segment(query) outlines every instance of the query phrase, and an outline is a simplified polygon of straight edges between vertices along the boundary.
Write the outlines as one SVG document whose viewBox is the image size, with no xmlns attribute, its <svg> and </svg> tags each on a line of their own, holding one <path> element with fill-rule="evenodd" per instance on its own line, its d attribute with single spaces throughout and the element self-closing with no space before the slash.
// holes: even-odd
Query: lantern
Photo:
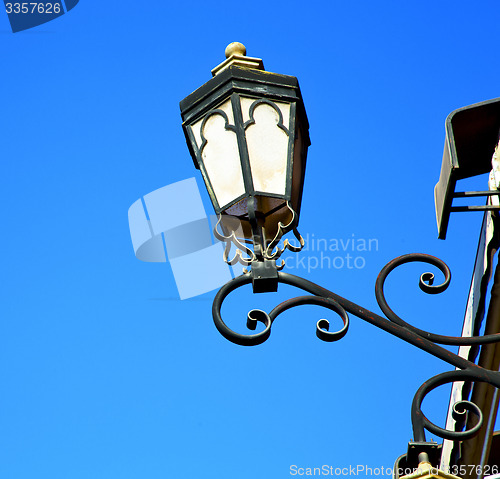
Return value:
<svg viewBox="0 0 500 479">
<path fill-rule="evenodd" d="M 275 260 L 283 250 L 277 247 L 282 235 L 293 230 L 301 245 L 292 247 L 286 239 L 284 246 L 294 250 L 302 249 L 303 241 L 297 231 L 309 139 L 307 119 L 298 83 L 295 77 L 266 72 L 260 59 L 247 57 L 245 47 L 239 43 L 232 43 L 226 49 L 226 60 L 212 71 L 213 78 L 180 102 L 184 133 L 195 166 L 200 170 L 219 221 L 216 235 L 221 239 L 235 243 L 238 249 L 234 258 L 229 261 L 226 248 L 225 260 L 232 264 L 237 261 L 247 265 L 254 261 Z M 253 250 L 247 246 L 253 244 Z"/>
</svg>

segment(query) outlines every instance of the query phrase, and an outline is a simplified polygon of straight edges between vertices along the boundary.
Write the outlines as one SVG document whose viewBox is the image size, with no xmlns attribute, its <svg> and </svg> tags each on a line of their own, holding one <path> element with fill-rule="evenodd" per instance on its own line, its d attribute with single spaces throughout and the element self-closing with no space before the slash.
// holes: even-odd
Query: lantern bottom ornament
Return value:
<svg viewBox="0 0 500 479">
<path fill-rule="evenodd" d="M 274 235 L 271 239 L 267 237 L 265 228 L 263 226 L 264 221 L 259 219 L 253 208 L 249 208 L 248 222 L 251 229 L 251 237 L 245 230 L 240 217 L 219 214 L 217 223 L 214 228 L 214 234 L 217 239 L 226 243 L 223 258 L 228 264 L 233 265 L 238 262 L 246 266 L 251 265 L 255 262 L 270 261 L 277 261 L 285 250 L 296 252 L 301 251 L 305 243 L 297 228 L 297 215 L 288 202 L 286 203 L 289 221 L 285 224 L 279 220 Z M 294 245 L 286 238 L 280 247 L 281 238 L 289 231 L 293 232 L 298 244 Z M 237 247 L 233 257 L 229 258 L 232 244 Z M 281 264 L 277 265 L 277 270 L 282 270 L 286 262 L 282 259 Z M 252 197 L 247 204 L 257 201 Z M 254 245 L 252 250 L 249 246 Z"/>
</svg>

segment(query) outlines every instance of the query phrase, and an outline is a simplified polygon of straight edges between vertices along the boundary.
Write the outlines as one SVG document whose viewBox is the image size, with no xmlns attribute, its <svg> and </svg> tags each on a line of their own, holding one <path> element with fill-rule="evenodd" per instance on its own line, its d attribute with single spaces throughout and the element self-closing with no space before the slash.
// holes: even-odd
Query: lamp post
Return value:
<svg viewBox="0 0 500 479">
<path fill-rule="evenodd" d="M 225 338 L 236 344 L 250 346 L 261 344 L 269 338 L 273 322 L 286 310 L 304 304 L 318 305 L 334 311 L 344 321 L 340 331 L 329 331 L 329 321 L 320 319 L 315 330 L 319 339 L 329 342 L 340 340 L 348 331 L 350 313 L 448 363 L 456 369 L 439 374 L 425 382 L 417 391 L 411 409 L 413 440 L 409 443 L 405 463 L 408 468 L 417 468 L 420 463 L 421 475 L 411 477 L 455 477 L 433 468 L 438 462 L 438 444 L 426 441 L 425 430 L 445 439 L 460 441 L 476 435 L 482 424 L 482 412 L 473 402 L 461 401 L 454 405 L 457 416 L 468 413 L 477 416 L 477 423 L 466 431 L 452 431 L 441 428 L 429 421 L 421 410 L 422 401 L 429 392 L 440 386 L 458 381 L 486 382 L 500 389 L 500 372 L 486 369 L 447 350 L 439 345 L 479 345 L 500 342 L 500 334 L 464 338 L 438 335 L 414 327 L 395 314 L 385 299 L 384 286 L 387 276 L 400 265 L 411 262 L 421 262 L 437 267 L 445 277 L 443 283 L 435 286 L 433 273 L 422 273 L 419 283 L 420 289 L 429 294 L 438 294 L 447 289 L 451 276 L 449 268 L 439 259 L 425 254 L 410 254 L 398 257 L 383 268 L 376 281 L 376 299 L 385 317 L 370 311 L 306 279 L 283 272 L 285 263 L 279 258 L 286 248 L 297 253 L 305 243 L 297 230 L 309 139 L 307 118 L 297 78 L 266 72 L 260 59 L 247 57 L 245 47 L 239 43 L 232 43 L 226 49 L 226 60 L 213 70 L 213 78 L 180 102 L 185 137 L 195 166 L 200 170 L 219 220 L 215 229 L 215 235 L 226 243 L 223 259 L 231 264 L 239 262 L 247 267 L 243 274 L 224 285 L 215 296 L 212 311 L 216 327 Z M 220 315 L 223 300 L 234 290 L 251 282 L 255 293 L 277 291 L 279 283 L 291 285 L 309 293 L 281 303 L 268 313 L 255 309 L 248 313 L 247 328 L 255 331 L 258 321 L 264 325 L 263 331 L 251 334 L 237 333 L 228 327 Z M 290 232 L 294 234 L 293 244 L 282 236 Z M 237 251 L 230 255 L 233 246 Z"/>
</svg>

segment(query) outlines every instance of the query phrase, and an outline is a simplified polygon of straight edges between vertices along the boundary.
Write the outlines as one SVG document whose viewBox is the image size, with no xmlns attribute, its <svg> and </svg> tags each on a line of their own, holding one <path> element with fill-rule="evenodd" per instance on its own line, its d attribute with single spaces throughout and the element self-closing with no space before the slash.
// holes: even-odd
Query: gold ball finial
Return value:
<svg viewBox="0 0 500 479">
<path fill-rule="evenodd" d="M 227 46 L 225 50 L 225 54 L 226 58 L 230 58 L 231 56 L 237 54 L 235 55 L 245 56 L 246 54 L 246 48 L 242 43 L 238 42 L 232 42 Z"/>
<path fill-rule="evenodd" d="M 259 58 L 254 58 L 246 56 L 246 48 L 241 42 L 233 42 L 226 46 L 225 53 L 226 59 L 212 70 L 212 75 L 214 76 L 222 72 L 231 67 L 261 70 L 264 71 L 264 66 L 262 60 Z"/>
</svg>

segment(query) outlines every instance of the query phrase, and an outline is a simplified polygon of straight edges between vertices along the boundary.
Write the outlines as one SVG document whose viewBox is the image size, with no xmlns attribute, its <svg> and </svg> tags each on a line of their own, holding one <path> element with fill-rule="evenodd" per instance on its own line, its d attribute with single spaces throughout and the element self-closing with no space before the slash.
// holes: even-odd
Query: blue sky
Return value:
<svg viewBox="0 0 500 479">
<path fill-rule="evenodd" d="M 325 313 L 314 307 L 297 308 L 279 318 L 267 343 L 249 349 L 229 343 L 215 330 L 210 313 L 214 292 L 180 302 L 169 265 L 140 262 L 135 258 L 128 229 L 127 210 L 134 201 L 157 188 L 194 176 L 202 186 L 187 149 L 181 127 L 178 102 L 211 77 L 210 70 L 224 59 L 224 47 L 234 40 L 246 44 L 248 55 L 262 58 L 268 71 L 298 76 L 310 123 L 311 139 L 300 223 L 301 234 L 327 239 L 377 239 L 378 248 L 364 254 L 365 268 L 294 271 L 378 312 L 373 289 L 378 272 L 391 258 L 414 251 L 440 256 L 452 268 L 452 286 L 443 294 L 428 298 L 416 286 L 422 268 L 410 268 L 387 284 L 389 302 L 408 322 L 441 334 L 460 335 L 481 221 L 481 214 L 452 215 L 447 241 L 438 241 L 432 192 L 441 167 L 445 117 L 456 108 L 499 96 L 498 29 L 499 7 L 495 1 L 385 2 L 291 1 L 242 4 L 207 2 L 147 2 L 82 0 L 70 13 L 39 27 L 13 35 L 6 14 L 0 16 L 2 79 L 1 125 L 2 283 L 0 290 L 0 476 L 9 479 L 101 479 L 290 478 L 290 465 L 306 467 L 363 465 L 390 468 L 411 439 L 410 406 L 414 393 L 426 379 L 451 367 L 353 317 L 348 335 L 338 343 L 325 344 L 315 337 L 315 323 Z M 277 295 L 252 296 L 250 288 L 236 293 L 224 310 L 224 319 L 241 330 L 249 308 L 271 308 L 295 292 L 284 286 Z M 449 390 L 443 387 L 424 402 L 425 413 L 444 426 Z M 486 189 L 486 178 L 463 187 Z"/>
</svg>

